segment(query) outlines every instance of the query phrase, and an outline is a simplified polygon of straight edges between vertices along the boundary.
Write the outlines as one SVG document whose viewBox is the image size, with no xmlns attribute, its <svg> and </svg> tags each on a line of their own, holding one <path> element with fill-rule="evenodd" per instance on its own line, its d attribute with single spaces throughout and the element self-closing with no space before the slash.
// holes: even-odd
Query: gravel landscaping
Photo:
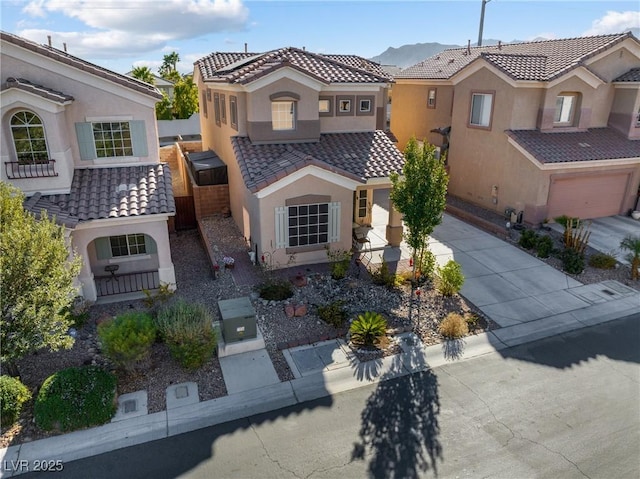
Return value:
<svg viewBox="0 0 640 479">
<path fill-rule="evenodd" d="M 293 379 L 293 375 L 282 353 L 283 348 L 346 335 L 346 328 L 338 329 L 320 320 L 315 307 L 348 297 L 345 307 L 350 318 L 369 310 L 381 313 L 387 318 L 391 330 L 397 332 L 408 330 L 415 332 L 427 346 L 443 341 L 437 330 L 437 324 L 450 312 L 476 314 L 478 321 L 474 333 L 498 327 L 460 295 L 444 298 L 431 288 L 425 288 L 419 298 L 411 299 L 411 287 L 406 285 L 393 289 L 375 285 L 362 265 L 353 263 L 347 278 L 337 281 L 330 278 L 328 265 L 296 266 L 276 273 L 292 281 L 298 275 L 305 277 L 306 286 L 294 286 L 294 296 L 285 302 L 261 300 L 254 287 L 264 279 L 260 268 L 244 264 L 244 280 L 248 277 L 254 281 L 234 281 L 234 272 L 240 273 L 240 261 L 248 262 L 247 246 L 231 218 L 216 215 L 202 222 L 203 230 L 215 260 L 221 265 L 223 256 L 237 257 L 236 272 L 221 267 L 215 276 L 198 231 L 179 232 L 171 235 L 171 245 L 178 289 L 174 297 L 207 305 L 218 320 L 217 300 L 249 296 L 256 310 L 258 324 L 264 336 L 267 350 L 281 381 Z M 158 342 L 153 347 L 150 359 L 134 373 L 118 372 L 118 395 L 145 389 L 148 393 L 148 408 L 150 413 L 165 410 L 165 390 L 170 385 L 190 381 L 197 382 L 201 402 L 228 394 L 218 360 L 213 358 L 197 371 L 185 371 L 171 357 L 165 344 Z M 40 352 L 25 358 L 18 364 L 22 380 L 36 396 L 37 389 L 48 376 L 66 367 L 93 364 L 111 368 L 109 362 L 102 356 L 96 337 L 96 323 L 124 312 L 149 309 L 142 300 L 91 306 L 89 320 L 78 331 L 75 344 L 71 350 L 55 352 Z M 2 434 L 0 447 L 46 437 L 46 433 L 36 429 L 32 421 L 31 405 L 26 405 L 18 425 Z M 640 282 L 631 280 L 629 267 L 619 265 L 615 270 L 604 270 L 588 267 L 574 279 L 586 284 L 613 279 L 640 291 Z M 505 222 L 500 215 L 451 199 L 449 203 L 469 209 L 474 216 L 499 226 Z M 307 314 L 289 318 L 285 312 L 286 304 L 306 304 Z M 561 261 L 552 257 L 543 260 L 561 270 Z M 374 355 L 393 354 L 397 349 L 390 348 L 385 351 L 376 351 Z M 513 231 L 507 241 L 517 244 L 518 233 Z M 558 241 L 559 235 L 551 231 L 545 232 Z M 360 359 L 367 359 L 371 356 L 359 351 Z"/>
</svg>

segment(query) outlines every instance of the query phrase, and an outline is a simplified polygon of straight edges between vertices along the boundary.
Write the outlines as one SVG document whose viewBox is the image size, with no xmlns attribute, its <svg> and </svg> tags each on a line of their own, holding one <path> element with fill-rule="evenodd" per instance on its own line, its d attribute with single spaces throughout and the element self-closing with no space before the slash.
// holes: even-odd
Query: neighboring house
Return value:
<svg viewBox="0 0 640 479">
<path fill-rule="evenodd" d="M 174 91 L 174 83 L 154 73 L 152 73 L 154 81 L 153 85 L 162 93 L 166 94 L 169 99 L 173 101 Z M 133 75 L 133 71 L 130 71 L 125 74 L 128 77 L 135 78 Z"/>
<path fill-rule="evenodd" d="M 84 260 L 78 280 L 82 296 L 89 301 L 103 296 L 158 288 L 163 282 L 175 288 L 175 275 L 170 253 L 168 228 L 169 218 L 175 214 L 170 171 L 167 164 L 160 164 L 154 105 L 162 96 L 152 86 L 102 68 L 53 48 L 37 44 L 11 34 L 0 32 L 2 70 L 0 155 L 2 159 L 1 180 L 19 187 L 26 194 L 25 208 L 39 215 L 44 210 L 66 228 L 73 248 Z"/>
<path fill-rule="evenodd" d="M 388 87 L 391 80 L 378 65 L 360 57 L 349 55 L 321 55 L 290 47 L 261 54 L 247 53 L 214 53 L 195 62 L 194 77 L 200 96 L 201 131 L 203 151 L 211 150 L 227 164 L 232 215 L 252 250 L 277 267 L 286 266 L 293 254 L 297 265 L 327 261 L 326 249 L 351 250 L 353 228 L 370 223 L 374 188 L 390 188 L 390 173 L 402 171 L 403 156 L 384 131 Z M 398 246 L 402 236 L 401 216 L 392 209 L 387 230 L 389 243 Z"/>
<path fill-rule="evenodd" d="M 391 128 L 402 150 L 412 135 L 436 145 L 450 145 L 447 156 L 450 172 L 449 193 L 500 213 L 512 208 L 518 213 L 522 211 L 526 223 L 535 224 L 564 214 L 582 218 L 593 218 L 625 213 L 636 206 L 640 176 L 640 42 L 630 33 L 447 50 L 395 75 Z"/>
</svg>

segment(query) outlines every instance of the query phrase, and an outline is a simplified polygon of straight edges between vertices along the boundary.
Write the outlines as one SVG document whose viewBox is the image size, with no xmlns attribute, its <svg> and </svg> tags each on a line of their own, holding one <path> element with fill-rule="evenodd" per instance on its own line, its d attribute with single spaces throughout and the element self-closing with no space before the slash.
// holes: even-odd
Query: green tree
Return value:
<svg viewBox="0 0 640 479">
<path fill-rule="evenodd" d="M 180 75 L 177 70 L 177 64 L 179 61 L 179 54 L 175 51 L 169 54 L 163 56 L 163 64 L 159 67 L 158 71 L 161 76 L 165 79 L 174 82 L 180 80 Z"/>
<path fill-rule="evenodd" d="M 173 120 L 173 113 L 172 102 L 166 93 L 162 92 L 163 99 L 156 104 L 156 116 L 157 120 Z"/>
<path fill-rule="evenodd" d="M 192 114 L 198 111 L 198 90 L 191 76 L 186 76 L 174 83 L 173 116 L 178 119 L 186 119 L 190 118 Z"/>
<path fill-rule="evenodd" d="M 445 208 L 448 179 L 444 164 L 444 158 L 436 158 L 436 147 L 426 142 L 421 149 L 414 136 L 407 143 L 404 153 L 405 162 L 402 177 L 396 173 L 391 174 L 392 187 L 390 198 L 396 208 L 403 216 L 404 222 L 408 230 L 405 234 L 405 239 L 413 251 L 414 265 L 421 265 L 428 250 L 428 237 L 442 220 L 443 212 Z"/>
<path fill-rule="evenodd" d="M 22 357 L 41 348 L 53 350 L 72 347 L 73 339 L 67 334 L 72 322 L 68 310 L 78 292 L 73 283 L 81 267 L 81 258 L 70 254 L 65 237 L 65 230 L 42 212 L 39 219 L 23 209 L 24 195 L 20 190 L 4 182 L 0 182 L 0 203 L 2 213 L 0 217 L 0 300 L 1 304 L 0 331 L 1 350 L 0 361 L 10 374 L 19 375 L 15 362 Z"/>
<path fill-rule="evenodd" d="M 155 80 L 154 75 L 150 68 L 146 66 L 142 66 L 138 67 L 133 67 L 131 74 L 132 76 L 137 79 L 145 82 L 152 85 L 155 85 Z"/>
</svg>

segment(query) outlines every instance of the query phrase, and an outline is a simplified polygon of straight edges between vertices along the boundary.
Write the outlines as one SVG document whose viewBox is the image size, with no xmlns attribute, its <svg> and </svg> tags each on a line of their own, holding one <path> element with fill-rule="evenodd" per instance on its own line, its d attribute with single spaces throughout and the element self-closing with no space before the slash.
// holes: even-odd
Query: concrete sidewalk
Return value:
<svg viewBox="0 0 640 479">
<path fill-rule="evenodd" d="M 196 383 L 170 386 L 167 392 L 167 410 L 149 415 L 142 408 L 128 407 L 134 399 L 119 397 L 120 409 L 114 422 L 98 427 L 9 447 L 0 451 L 1 477 L 9 477 L 28 471 L 19 465 L 29 466 L 47 459 L 66 462 L 285 407 L 445 364 L 450 361 L 464 360 L 573 330 L 640 313 L 640 292 L 614 281 L 585 286 L 510 244 L 445 214 L 443 222 L 434 232 L 430 245 L 440 265 L 453 258 L 460 263 L 466 278 L 462 294 L 502 327 L 497 330 L 426 348 L 412 332 L 395 337 L 403 353 L 381 359 L 361 363 L 341 339 L 285 350 L 284 354 L 295 377 L 292 381 L 280 382 L 266 352 L 226 357 L 223 373 L 226 383 L 230 373 L 235 377 L 226 397 L 199 402 Z M 373 254 L 402 261 L 409 258 L 409 250 L 404 244 L 399 248 L 385 248 L 378 223 L 371 232 Z M 237 374 L 248 365 L 263 365 L 253 374 Z M 377 205 L 373 216 L 381 222 L 385 215 L 384 206 Z M 137 399 L 139 407 L 147 401 L 144 396 Z"/>
</svg>

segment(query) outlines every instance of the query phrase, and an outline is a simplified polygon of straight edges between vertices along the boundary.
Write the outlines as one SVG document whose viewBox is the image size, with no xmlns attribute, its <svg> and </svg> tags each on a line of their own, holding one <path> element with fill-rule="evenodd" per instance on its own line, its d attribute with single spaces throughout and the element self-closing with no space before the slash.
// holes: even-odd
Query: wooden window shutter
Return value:
<svg viewBox="0 0 640 479">
<path fill-rule="evenodd" d="M 146 133 L 146 129 L 144 120 L 136 120 L 130 121 L 131 139 L 132 139 L 133 155 L 140 157 L 145 157 L 149 155 L 148 150 Z"/>
<path fill-rule="evenodd" d="M 288 243 L 287 226 L 287 222 L 286 207 L 275 207 L 275 237 L 276 249 L 286 248 Z"/>
<path fill-rule="evenodd" d="M 92 123 L 80 123 L 75 123 L 76 134 L 77 138 L 80 155 L 80 159 L 84 161 L 96 159 L 97 155 L 94 141 Z"/>
<path fill-rule="evenodd" d="M 109 237 L 102 237 L 94 240 L 96 252 L 97 260 L 106 260 L 112 258 L 112 253 L 110 241 Z"/>
<path fill-rule="evenodd" d="M 329 205 L 329 243 L 338 242 L 340 239 L 340 233 L 341 211 L 341 202 L 330 202 Z"/>
</svg>

